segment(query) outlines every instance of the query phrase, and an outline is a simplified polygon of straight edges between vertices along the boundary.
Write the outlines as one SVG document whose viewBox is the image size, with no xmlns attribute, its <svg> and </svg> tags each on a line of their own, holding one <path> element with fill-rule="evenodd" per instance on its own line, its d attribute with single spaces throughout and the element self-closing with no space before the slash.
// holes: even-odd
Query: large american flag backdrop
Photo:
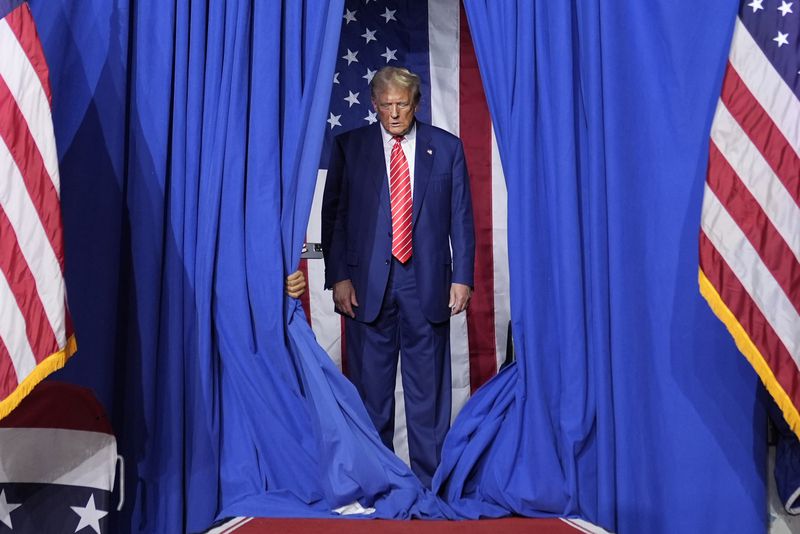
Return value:
<svg viewBox="0 0 800 534">
<path fill-rule="evenodd" d="M 371 106 L 369 82 L 376 71 L 385 65 L 404 66 L 420 74 L 423 81 L 423 98 L 417 117 L 458 135 L 463 141 L 470 175 L 476 234 L 475 291 L 468 311 L 451 318 L 451 337 L 453 400 L 452 417 L 456 415 L 474 390 L 494 375 L 505 360 L 509 320 L 509 285 L 507 251 L 506 188 L 477 64 L 460 0 L 388 0 L 348 0 L 343 14 L 341 38 L 328 118 L 326 141 L 307 234 L 307 241 L 320 242 L 320 211 L 331 137 L 345 131 L 375 122 L 377 118 Z M 331 293 L 324 290 L 323 262 L 320 258 L 303 261 L 301 266 L 309 280 L 309 291 L 304 297 L 304 305 L 319 343 L 346 373 L 346 352 L 340 316 L 334 314 Z M 401 458 L 407 459 L 402 389 L 398 381 L 396 393 L 397 404 L 395 450 Z"/>
<path fill-rule="evenodd" d="M 732 334 L 738 347 L 751 363 L 783 412 L 794 432 L 800 435 L 800 199 L 800 12 L 798 2 L 771 0 L 744 0 L 737 19 L 721 95 L 712 126 L 708 170 L 701 218 L 699 282 L 702 294 Z"/>
<path fill-rule="evenodd" d="M 28 5 L 19 1 L 0 0 L 0 419 L 8 414 L 36 384 L 53 371 L 63 366 L 67 358 L 75 352 L 76 346 L 66 302 L 63 248 L 60 206 L 58 162 L 50 108 L 51 98 L 47 66 Z"/>
</svg>

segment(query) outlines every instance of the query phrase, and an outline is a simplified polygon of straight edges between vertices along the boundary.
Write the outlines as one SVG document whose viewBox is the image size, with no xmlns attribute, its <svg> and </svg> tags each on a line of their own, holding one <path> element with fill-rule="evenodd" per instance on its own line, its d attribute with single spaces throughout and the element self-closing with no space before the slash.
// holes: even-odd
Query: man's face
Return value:
<svg viewBox="0 0 800 534">
<path fill-rule="evenodd" d="M 412 125 L 416 109 L 416 105 L 413 101 L 413 94 L 411 89 L 399 88 L 389 84 L 378 93 L 372 102 L 381 123 L 386 131 L 393 135 L 405 135 Z"/>
</svg>

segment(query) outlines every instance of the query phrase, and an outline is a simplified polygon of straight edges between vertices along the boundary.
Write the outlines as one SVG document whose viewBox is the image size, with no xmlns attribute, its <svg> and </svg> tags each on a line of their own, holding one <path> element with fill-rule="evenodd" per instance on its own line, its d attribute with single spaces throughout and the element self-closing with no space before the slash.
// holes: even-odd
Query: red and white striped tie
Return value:
<svg viewBox="0 0 800 534">
<path fill-rule="evenodd" d="M 401 145 L 404 136 L 394 136 L 395 143 L 392 149 L 390 160 L 390 190 L 392 225 L 392 254 L 400 263 L 405 263 L 412 256 L 412 203 L 410 173 L 407 160 Z"/>
</svg>

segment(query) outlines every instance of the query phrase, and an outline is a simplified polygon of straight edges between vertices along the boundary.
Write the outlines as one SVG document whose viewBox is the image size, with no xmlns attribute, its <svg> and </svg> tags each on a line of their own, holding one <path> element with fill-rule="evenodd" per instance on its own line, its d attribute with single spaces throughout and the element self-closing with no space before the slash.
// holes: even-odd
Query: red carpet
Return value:
<svg viewBox="0 0 800 534">
<path fill-rule="evenodd" d="M 209 532 L 215 534 L 411 534 L 570 534 L 605 531 L 584 523 L 579 525 L 572 521 L 558 519 L 503 518 L 505 519 L 471 521 L 427 521 L 411 520 L 405 521 L 336 519 L 332 520 L 304 519 L 237 518 Z"/>
</svg>

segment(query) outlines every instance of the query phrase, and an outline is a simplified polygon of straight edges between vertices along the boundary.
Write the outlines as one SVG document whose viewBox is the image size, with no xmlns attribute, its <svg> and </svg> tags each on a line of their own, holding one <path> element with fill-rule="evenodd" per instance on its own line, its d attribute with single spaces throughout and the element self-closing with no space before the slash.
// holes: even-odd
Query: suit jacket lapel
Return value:
<svg viewBox="0 0 800 534">
<path fill-rule="evenodd" d="M 430 178 L 435 152 L 431 144 L 431 137 L 427 125 L 417 121 L 417 134 L 415 155 L 413 203 L 412 220 L 412 228 L 416 223 Z"/>
<path fill-rule="evenodd" d="M 369 129 L 369 137 L 368 141 L 370 149 L 366 151 L 368 160 L 364 167 L 371 176 L 371 180 L 378 196 L 380 206 L 386 217 L 391 221 L 391 213 L 388 181 L 383 144 L 383 139 L 380 129 L 380 124 L 376 123 L 373 128 Z"/>
</svg>

